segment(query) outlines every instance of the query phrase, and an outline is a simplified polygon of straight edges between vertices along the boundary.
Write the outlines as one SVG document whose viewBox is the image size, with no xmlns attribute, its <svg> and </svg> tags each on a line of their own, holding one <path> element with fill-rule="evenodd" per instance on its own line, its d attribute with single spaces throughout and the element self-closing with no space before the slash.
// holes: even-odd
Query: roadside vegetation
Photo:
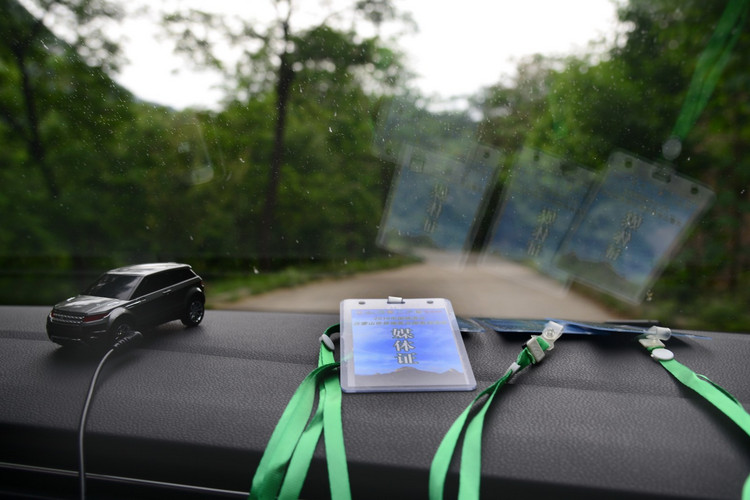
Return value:
<svg viewBox="0 0 750 500">
<path fill-rule="evenodd" d="M 593 46 L 591 53 L 559 58 L 534 57 L 519 62 L 516 78 L 477 91 L 468 110 L 429 112 L 429 99 L 415 91 L 396 42 L 377 37 L 383 23 L 413 24 L 386 0 L 354 2 L 345 24 L 323 11 L 319 25 L 295 30 L 293 2 L 270 23 L 259 24 L 248 18 L 236 24 L 196 10 L 163 14 L 164 34 L 192 64 L 217 71 L 223 76 L 225 97 L 220 110 L 176 110 L 139 100 L 112 80 L 120 66 L 120 47 L 96 27 L 126 15 L 120 4 L 106 0 L 0 0 L 0 179 L 0 304 L 49 304 L 74 293 L 99 272 L 133 262 L 172 260 L 188 262 L 211 281 L 211 293 L 229 297 L 409 262 L 378 247 L 376 237 L 397 163 L 372 150 L 377 124 L 393 98 L 433 121 L 436 133 L 447 134 L 444 123 L 472 123 L 478 131 L 475 140 L 504 152 L 507 167 L 522 147 L 536 148 L 600 169 L 611 152 L 620 148 L 656 160 L 680 113 L 696 65 L 723 10 L 724 3 L 668 0 L 630 0 L 622 5 L 620 35 L 611 47 Z M 742 31 L 706 107 L 686 135 L 675 169 L 711 187 L 718 196 L 640 307 L 616 305 L 633 316 L 654 317 L 678 326 L 750 331 L 750 106 L 750 31 Z M 220 58 L 227 45 L 247 57 L 235 64 Z M 500 194 L 506 179 L 501 175 L 494 190 Z M 369 25 L 366 37 L 352 28 Z"/>
</svg>

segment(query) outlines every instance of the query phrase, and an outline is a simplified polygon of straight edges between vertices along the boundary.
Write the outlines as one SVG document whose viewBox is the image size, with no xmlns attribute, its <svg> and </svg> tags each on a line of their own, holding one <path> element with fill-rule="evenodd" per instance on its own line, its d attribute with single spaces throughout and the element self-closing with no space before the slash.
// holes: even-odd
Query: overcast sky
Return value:
<svg viewBox="0 0 750 500">
<path fill-rule="evenodd" d="M 401 8 L 412 13 L 419 27 L 418 33 L 400 37 L 400 45 L 407 54 L 410 67 L 418 76 L 414 83 L 426 95 L 444 98 L 475 93 L 483 86 L 490 85 L 513 74 L 517 61 L 530 54 L 564 55 L 585 50 L 590 42 L 614 37 L 616 5 L 610 0 L 524 0 L 513 2 L 502 0 L 463 0 L 457 1 L 395 0 Z M 140 20 L 136 26 L 132 21 L 123 25 L 128 41 L 125 47 L 130 63 L 124 67 L 117 80 L 142 99 L 179 108 L 188 106 L 215 107 L 222 93 L 214 87 L 220 80 L 216 74 L 189 72 L 185 61 L 172 55 L 170 43 L 156 38 L 157 29 Z M 235 0 L 213 0 L 198 3 L 199 8 L 235 10 L 239 7 L 252 10 L 254 16 L 263 12 L 257 7 L 270 5 L 271 1 L 255 0 L 240 3 Z M 311 0 L 301 0 L 298 5 L 319 5 Z M 177 0 L 181 6 L 193 0 Z"/>
</svg>

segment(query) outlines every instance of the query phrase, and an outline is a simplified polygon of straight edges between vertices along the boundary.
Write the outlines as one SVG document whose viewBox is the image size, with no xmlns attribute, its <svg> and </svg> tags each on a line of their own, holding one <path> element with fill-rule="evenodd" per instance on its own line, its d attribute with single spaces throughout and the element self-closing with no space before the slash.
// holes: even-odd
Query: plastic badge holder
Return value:
<svg viewBox="0 0 750 500">
<path fill-rule="evenodd" d="M 583 218 L 566 239 L 557 254 L 556 263 L 559 268 L 573 276 L 577 280 L 632 303 L 643 301 L 649 288 L 679 245 L 694 221 L 713 199 L 713 193 L 706 187 L 673 171 L 669 167 L 645 161 L 626 153 L 618 152 L 611 155 L 606 174 L 596 194 L 592 197 Z"/>
<path fill-rule="evenodd" d="M 476 383 L 450 301 L 446 299 L 349 299 L 341 302 L 341 387 L 344 392 L 445 391 L 468 391 L 476 388 Z"/>
<path fill-rule="evenodd" d="M 615 321 L 605 323 L 595 322 L 580 322 L 555 319 L 551 320 L 490 318 L 478 318 L 481 322 L 486 324 L 494 331 L 505 334 L 538 334 L 544 330 L 546 324 L 551 321 L 562 326 L 564 335 L 640 335 L 647 334 L 656 336 L 666 340 L 670 335 L 703 340 L 710 340 L 710 337 L 682 332 L 675 332 L 668 329 L 652 325 L 648 326 L 639 326 L 624 324 L 619 324 Z M 669 330 L 668 336 L 663 334 Z"/>
<path fill-rule="evenodd" d="M 610 323 L 589 323 L 575 322 L 557 319 L 550 320 L 548 319 L 539 320 L 533 319 L 515 319 L 481 318 L 481 321 L 487 324 L 495 331 L 501 333 L 509 333 L 538 334 L 543 331 L 546 324 L 550 321 L 552 321 L 563 326 L 563 333 L 575 335 L 595 335 L 628 334 L 634 335 L 641 334 L 648 332 L 648 328 Z"/>
</svg>

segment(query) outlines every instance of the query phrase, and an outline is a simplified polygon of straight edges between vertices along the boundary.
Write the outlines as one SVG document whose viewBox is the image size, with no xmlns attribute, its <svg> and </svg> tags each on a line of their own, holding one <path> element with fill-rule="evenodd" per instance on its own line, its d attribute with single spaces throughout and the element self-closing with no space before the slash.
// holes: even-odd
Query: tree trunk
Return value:
<svg viewBox="0 0 750 500">
<path fill-rule="evenodd" d="M 48 191 L 52 199 L 59 197 L 59 191 L 54 174 L 47 164 L 46 153 L 40 132 L 40 126 L 33 87 L 26 62 L 26 46 L 16 45 L 11 48 L 21 76 L 22 93 L 24 101 L 24 107 L 28 128 L 25 138 L 28 153 L 32 161 L 39 169 L 46 183 Z"/>
<path fill-rule="evenodd" d="M 281 55 L 276 86 L 276 114 L 273 149 L 271 159 L 269 177 L 259 231 L 259 244 L 261 264 L 265 269 L 271 265 L 272 249 L 271 241 L 276 225 L 276 209 L 281 176 L 281 170 L 284 159 L 284 143 L 288 103 L 294 75 L 290 54 L 287 50 L 285 42 L 285 49 Z M 284 42 L 289 41 L 289 29 L 288 22 L 283 22 Z"/>
</svg>

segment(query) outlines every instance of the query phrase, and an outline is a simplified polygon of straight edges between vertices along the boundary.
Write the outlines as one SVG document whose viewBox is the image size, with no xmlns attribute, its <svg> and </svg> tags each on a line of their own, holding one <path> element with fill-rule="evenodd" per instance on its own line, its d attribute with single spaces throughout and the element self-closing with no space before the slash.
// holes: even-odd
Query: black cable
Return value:
<svg viewBox="0 0 750 500">
<path fill-rule="evenodd" d="M 133 346 L 139 342 L 143 337 L 141 333 L 137 331 L 130 331 L 117 341 L 113 345 L 104 355 L 101 359 L 92 377 L 80 419 L 78 434 L 78 450 L 79 474 L 80 496 L 81 500 L 85 500 L 86 495 L 84 451 L 84 432 L 90 404 L 92 399 L 95 386 L 101 370 L 104 364 L 111 354 L 127 346 Z"/>
</svg>

